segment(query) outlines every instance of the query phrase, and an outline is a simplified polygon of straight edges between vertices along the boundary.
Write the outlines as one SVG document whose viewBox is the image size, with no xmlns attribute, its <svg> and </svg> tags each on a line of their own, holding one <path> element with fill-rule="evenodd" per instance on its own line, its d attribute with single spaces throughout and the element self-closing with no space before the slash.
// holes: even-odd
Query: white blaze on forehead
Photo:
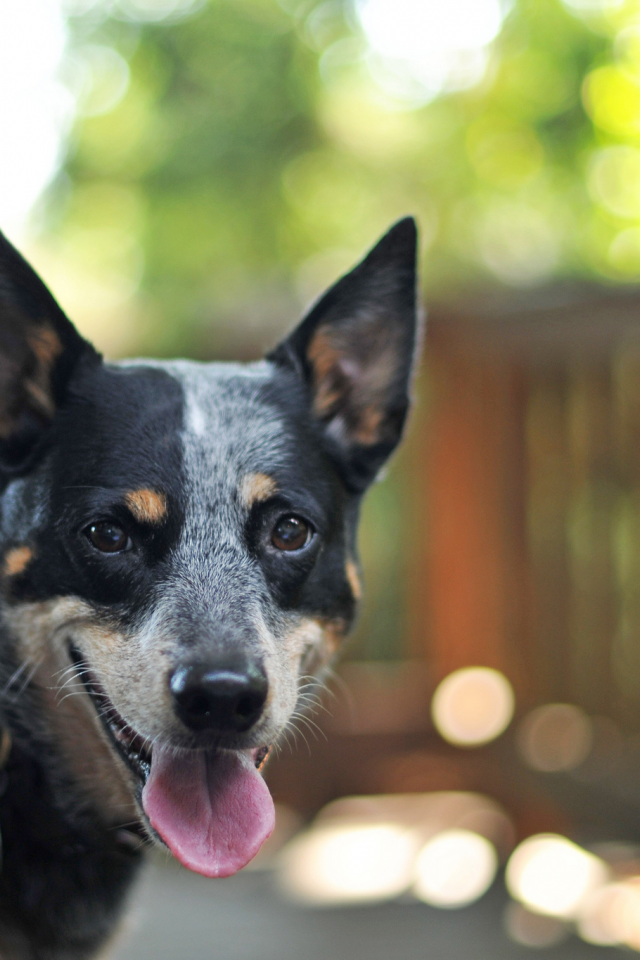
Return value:
<svg viewBox="0 0 640 960">
<path fill-rule="evenodd" d="M 205 414 L 193 396 L 188 396 L 186 401 L 187 405 L 186 425 L 189 432 L 198 437 L 204 436 L 206 432 L 207 423 Z"/>
<path fill-rule="evenodd" d="M 180 361 L 167 365 L 168 371 L 180 382 L 185 394 L 185 414 L 183 436 L 185 472 L 194 489 L 205 496 L 207 492 L 219 494 L 224 487 L 230 495 L 237 487 L 239 472 L 257 471 L 275 465 L 283 455 L 286 436 L 284 426 L 276 411 L 261 400 L 259 393 L 260 384 L 269 378 L 269 367 L 264 363 L 243 366 L 239 364 L 205 364 Z"/>
<path fill-rule="evenodd" d="M 185 404 L 182 435 L 185 473 L 192 486 L 190 506 L 194 504 L 193 493 L 214 492 L 229 484 L 229 491 L 237 489 L 238 473 L 259 472 L 275 469 L 284 458 L 288 432 L 275 407 L 269 405 L 260 395 L 260 388 L 272 378 L 272 366 L 264 360 L 250 364 L 228 363 L 203 363 L 185 360 L 163 361 L 137 359 L 120 362 L 120 367 L 145 366 L 164 371 L 179 383 L 183 391 Z"/>
</svg>

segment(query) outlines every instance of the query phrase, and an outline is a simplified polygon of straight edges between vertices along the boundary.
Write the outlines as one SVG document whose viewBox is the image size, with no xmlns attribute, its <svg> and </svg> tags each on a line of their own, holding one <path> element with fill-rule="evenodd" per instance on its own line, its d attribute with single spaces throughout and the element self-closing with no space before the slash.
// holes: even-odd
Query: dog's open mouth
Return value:
<svg viewBox="0 0 640 960">
<path fill-rule="evenodd" d="M 143 785 L 140 802 L 149 825 L 185 867 L 211 877 L 225 877 L 237 872 L 251 860 L 271 833 L 274 825 L 274 806 L 267 787 L 259 772 L 269 752 L 268 747 L 246 751 L 212 750 L 182 750 L 157 742 L 151 747 L 120 715 L 78 651 L 72 647 L 70 652 L 78 673 L 114 746 Z"/>
<path fill-rule="evenodd" d="M 77 669 L 77 674 L 89 694 L 97 713 L 113 744 L 121 756 L 143 784 L 147 783 L 151 768 L 151 748 L 148 742 L 126 723 L 115 708 L 97 680 L 89 670 L 83 656 L 72 646 L 70 650 L 71 657 Z"/>
</svg>

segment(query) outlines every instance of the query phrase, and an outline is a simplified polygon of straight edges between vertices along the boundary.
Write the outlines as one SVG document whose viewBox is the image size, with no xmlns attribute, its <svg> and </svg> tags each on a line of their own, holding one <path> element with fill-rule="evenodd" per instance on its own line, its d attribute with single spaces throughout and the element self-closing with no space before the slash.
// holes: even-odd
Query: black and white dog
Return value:
<svg viewBox="0 0 640 960">
<path fill-rule="evenodd" d="M 287 339 L 264 360 L 247 366 L 186 361 L 106 363 L 74 328 L 36 274 L 0 234 L 0 544 L 2 569 L 0 687 L 0 823 L 3 851 L 0 879 L 0 956 L 5 960 L 67 960 L 90 957 L 112 932 L 140 859 L 145 837 L 166 845 L 184 866 L 211 877 L 229 876 L 251 860 L 273 828 L 273 804 L 259 769 L 300 704 L 301 689 L 327 665 L 353 621 L 361 591 L 356 552 L 356 528 L 362 495 L 398 443 L 405 423 L 417 336 L 415 223 L 409 218 L 398 222 L 359 265 L 326 293 Z"/>
</svg>

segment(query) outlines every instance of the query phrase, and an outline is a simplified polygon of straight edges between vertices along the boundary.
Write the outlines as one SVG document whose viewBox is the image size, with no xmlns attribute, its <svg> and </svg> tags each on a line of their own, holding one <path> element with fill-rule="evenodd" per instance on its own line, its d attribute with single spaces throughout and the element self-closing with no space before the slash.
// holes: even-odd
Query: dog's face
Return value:
<svg viewBox="0 0 640 960">
<path fill-rule="evenodd" d="M 79 336 L 33 272 L 5 241 L 0 248 L 0 476 L 3 485 L 1 527 L 4 641 L 28 672 L 77 781 L 98 799 L 103 818 L 117 823 L 136 816 L 188 866 L 213 877 L 235 872 L 253 856 L 272 828 L 273 808 L 257 769 L 301 705 L 303 686 L 328 663 L 352 623 L 360 593 L 355 544 L 360 497 L 399 441 L 407 411 L 409 382 L 416 337 L 415 226 L 408 219 L 395 226 L 361 264 L 327 293 L 288 339 L 264 361 L 249 366 L 148 361 L 108 366 Z"/>
</svg>

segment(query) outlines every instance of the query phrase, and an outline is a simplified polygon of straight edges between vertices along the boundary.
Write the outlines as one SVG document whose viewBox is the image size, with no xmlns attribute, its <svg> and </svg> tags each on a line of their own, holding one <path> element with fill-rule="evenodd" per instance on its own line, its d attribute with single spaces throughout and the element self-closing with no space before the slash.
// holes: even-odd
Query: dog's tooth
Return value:
<svg viewBox="0 0 640 960">
<path fill-rule="evenodd" d="M 128 739 L 125 733 L 122 728 L 118 726 L 114 723 L 111 723 L 110 726 L 114 736 L 119 742 L 124 744 L 128 743 Z"/>
</svg>

